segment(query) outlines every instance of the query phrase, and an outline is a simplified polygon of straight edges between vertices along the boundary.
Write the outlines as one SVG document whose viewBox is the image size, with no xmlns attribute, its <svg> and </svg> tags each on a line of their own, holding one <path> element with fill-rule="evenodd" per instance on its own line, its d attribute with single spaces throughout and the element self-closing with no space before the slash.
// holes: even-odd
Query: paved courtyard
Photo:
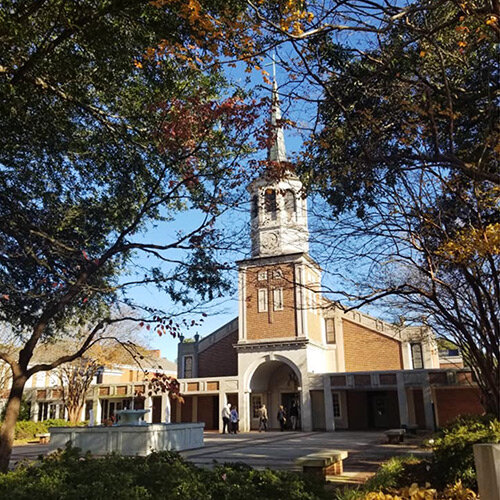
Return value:
<svg viewBox="0 0 500 500">
<path fill-rule="evenodd" d="M 344 471 L 346 478 L 363 480 L 375 472 L 382 462 L 395 455 L 414 454 L 420 454 L 424 453 L 418 446 L 420 439 L 414 438 L 403 444 L 397 445 L 386 444 L 386 438 L 384 432 L 367 432 L 340 431 L 331 433 L 313 432 L 309 433 L 295 432 L 242 433 L 237 435 L 205 434 L 205 448 L 180 452 L 183 457 L 199 466 L 211 466 L 215 463 L 236 462 L 243 462 L 255 468 L 266 468 L 276 469 L 299 470 L 293 461 L 297 458 L 314 452 L 326 450 L 346 450 L 350 453 L 348 459 L 344 461 Z"/>
<path fill-rule="evenodd" d="M 298 470 L 294 462 L 295 458 L 322 450 L 346 450 L 350 453 L 348 459 L 344 461 L 344 476 L 346 480 L 362 481 L 375 472 L 381 463 L 394 455 L 426 453 L 417 447 L 420 439 L 410 438 L 405 444 L 393 445 L 386 444 L 384 432 L 370 432 L 338 431 L 329 433 L 315 432 L 308 433 L 294 432 L 241 433 L 236 435 L 223 435 L 216 433 L 205 433 L 205 448 L 180 452 L 183 457 L 199 466 L 210 467 L 216 463 L 235 462 L 243 462 L 255 468 Z M 48 445 L 29 444 L 14 447 L 11 464 L 24 459 L 32 460 L 48 451 Z"/>
</svg>

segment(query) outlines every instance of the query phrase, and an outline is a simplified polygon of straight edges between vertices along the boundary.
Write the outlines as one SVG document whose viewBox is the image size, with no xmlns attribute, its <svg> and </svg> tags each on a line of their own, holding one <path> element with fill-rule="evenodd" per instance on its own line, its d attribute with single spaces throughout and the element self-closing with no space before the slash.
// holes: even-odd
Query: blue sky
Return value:
<svg viewBox="0 0 500 500">
<path fill-rule="evenodd" d="M 213 302 L 207 310 L 208 316 L 204 318 L 202 325 L 186 333 L 187 336 L 192 336 L 197 332 L 203 337 L 238 315 L 237 291 L 235 286 L 234 293 Z M 249 203 L 245 199 L 240 208 L 222 216 L 217 224 L 221 228 L 236 228 L 240 231 L 245 231 L 248 237 L 240 252 L 234 253 L 227 256 L 227 261 L 233 261 L 249 256 L 250 252 L 250 242 L 248 229 L 249 215 Z M 192 212 L 180 213 L 172 223 L 162 223 L 154 227 L 149 228 L 144 236 L 149 241 L 164 242 L 168 235 L 177 229 L 187 230 L 200 220 L 198 215 Z M 153 286 L 143 286 L 131 290 L 129 295 L 136 303 L 168 310 L 176 310 L 165 293 L 160 292 Z M 230 77 L 239 85 L 252 88 L 259 94 L 264 96 L 270 94 L 270 86 L 263 81 L 261 73 L 255 71 L 251 74 L 245 73 L 239 68 L 231 71 Z M 153 333 L 144 331 L 146 337 L 152 348 L 161 349 L 162 355 L 172 360 L 176 358 L 178 340 L 168 336 L 159 337 Z M 285 131 L 287 153 L 292 157 L 298 153 L 302 144 L 302 138 L 299 133 L 290 129 Z M 278 69 L 277 75 L 278 85 L 284 83 L 279 80 L 287 76 Z M 235 269 L 231 275 L 234 284 L 236 286 L 237 272 Z M 284 118 L 301 119 L 301 117 L 291 117 L 290 108 Z M 187 319 L 200 319 L 199 315 L 188 315 Z M 266 67 L 266 70 L 272 71 L 270 67 Z M 137 261 L 141 265 L 141 258 Z"/>
</svg>

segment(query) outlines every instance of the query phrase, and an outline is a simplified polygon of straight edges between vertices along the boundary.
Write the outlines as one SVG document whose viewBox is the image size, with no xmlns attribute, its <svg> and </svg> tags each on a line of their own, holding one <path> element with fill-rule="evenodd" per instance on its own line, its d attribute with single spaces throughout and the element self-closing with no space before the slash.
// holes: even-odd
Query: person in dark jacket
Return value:
<svg viewBox="0 0 500 500">
<path fill-rule="evenodd" d="M 279 410 L 277 414 L 277 418 L 279 422 L 281 431 L 284 431 L 286 423 L 286 413 L 283 406 L 281 405 L 280 404 Z"/>
<path fill-rule="evenodd" d="M 238 429 L 239 415 L 236 407 L 233 407 L 230 413 L 231 427 L 231 432 L 235 434 L 238 432 Z"/>
</svg>

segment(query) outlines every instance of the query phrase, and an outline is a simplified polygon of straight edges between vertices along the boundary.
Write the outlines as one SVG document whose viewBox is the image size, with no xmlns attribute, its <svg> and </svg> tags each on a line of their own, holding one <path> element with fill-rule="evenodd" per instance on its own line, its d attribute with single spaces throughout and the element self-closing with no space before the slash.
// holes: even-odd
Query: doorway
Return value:
<svg viewBox="0 0 500 500">
<path fill-rule="evenodd" d="M 162 405 L 162 396 L 153 396 L 152 399 L 152 423 L 161 423 L 162 419 L 161 411 Z"/>
<path fill-rule="evenodd" d="M 261 404 L 266 404 L 268 415 L 268 424 L 270 429 L 279 429 L 279 423 L 277 419 L 277 415 L 280 404 L 284 407 L 288 416 L 287 421 L 290 426 L 289 412 L 294 401 L 300 402 L 300 392 L 299 394 L 300 381 L 297 375 L 298 369 L 294 370 L 289 363 L 273 359 L 262 363 L 254 372 L 250 382 L 250 387 L 251 397 L 247 416 L 250 428 L 257 429 L 259 421 L 257 410 Z M 299 410 L 299 424 L 298 428 L 300 428 L 300 407 Z"/>
<path fill-rule="evenodd" d="M 293 406 L 295 405 L 298 419 L 297 424 L 296 430 L 300 430 L 301 426 L 301 422 L 300 415 L 301 415 L 300 408 L 300 396 L 299 392 L 289 392 L 281 394 L 281 405 L 283 406 L 287 416 L 287 422 L 285 428 L 292 429 L 292 421 L 291 419 Z"/>
</svg>

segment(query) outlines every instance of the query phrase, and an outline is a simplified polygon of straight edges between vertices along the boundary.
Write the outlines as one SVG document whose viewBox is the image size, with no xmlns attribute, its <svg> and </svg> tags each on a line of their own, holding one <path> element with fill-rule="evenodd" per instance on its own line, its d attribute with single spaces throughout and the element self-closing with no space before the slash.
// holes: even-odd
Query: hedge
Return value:
<svg viewBox="0 0 500 500">
<path fill-rule="evenodd" d="M 72 426 L 69 422 L 63 419 L 51 419 L 41 422 L 36 422 L 28 420 L 21 420 L 16 422 L 15 431 L 15 439 L 34 439 L 36 434 L 49 433 L 49 427 L 55 427 Z"/>
<path fill-rule="evenodd" d="M 270 470 L 258 471 L 242 464 L 228 464 L 215 466 L 213 470 L 201 469 L 185 461 L 176 452 L 157 452 L 145 457 L 123 457 L 116 455 L 100 458 L 79 455 L 78 450 L 69 448 L 46 457 L 36 464 L 18 466 L 14 471 L 0 475 L 0 498 L 13 498 L 17 500 L 48 499 L 53 500 L 114 499 L 127 500 L 169 499 L 210 500 L 253 500 L 257 499 L 318 500 L 330 498 L 326 496 L 323 483 L 297 473 Z"/>
</svg>

